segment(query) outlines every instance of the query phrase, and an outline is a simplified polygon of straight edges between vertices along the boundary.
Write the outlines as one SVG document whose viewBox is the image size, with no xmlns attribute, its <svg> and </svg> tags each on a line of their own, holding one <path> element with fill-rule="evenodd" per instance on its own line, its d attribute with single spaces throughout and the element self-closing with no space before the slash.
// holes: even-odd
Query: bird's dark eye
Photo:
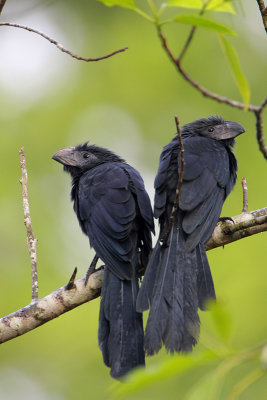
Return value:
<svg viewBox="0 0 267 400">
<path fill-rule="evenodd" d="M 84 153 L 83 156 L 84 159 L 88 159 L 89 157 L 89 153 Z"/>
<path fill-rule="evenodd" d="M 213 132 L 214 130 L 214 128 L 210 127 L 209 129 L 208 127 L 208 132 Z"/>
</svg>

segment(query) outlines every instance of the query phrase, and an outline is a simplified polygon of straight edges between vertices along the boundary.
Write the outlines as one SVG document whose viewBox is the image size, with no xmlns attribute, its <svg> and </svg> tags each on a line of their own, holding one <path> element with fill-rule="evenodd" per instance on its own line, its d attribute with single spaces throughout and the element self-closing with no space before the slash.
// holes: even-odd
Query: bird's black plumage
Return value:
<svg viewBox="0 0 267 400">
<path fill-rule="evenodd" d="M 144 354 L 142 314 L 136 311 L 136 300 L 139 288 L 138 283 L 138 274 L 140 270 L 145 268 L 151 248 L 151 233 L 154 229 L 153 216 L 149 198 L 145 190 L 143 181 L 139 173 L 122 159 L 106 149 L 85 144 L 72 148 L 64 148 L 55 153 L 53 158 L 63 164 L 65 170 L 71 174 L 72 178 L 71 198 L 74 203 L 74 209 L 82 230 L 88 237 L 91 245 L 105 264 L 104 281 L 102 286 L 98 334 L 99 342 L 105 364 L 111 368 L 111 375 L 116 378 L 121 377 L 134 367 L 144 364 Z"/>
<path fill-rule="evenodd" d="M 145 348 L 148 355 L 155 354 L 161 347 L 163 343 L 169 352 L 190 351 L 197 341 L 199 333 L 199 323 L 198 308 L 204 311 L 206 299 L 215 298 L 215 292 L 212 277 L 204 247 L 212 233 L 219 218 L 224 201 L 232 189 L 236 180 L 237 162 L 232 150 L 234 143 L 234 138 L 245 131 L 241 125 L 231 121 L 224 121 L 221 117 L 213 116 L 206 119 L 197 120 L 184 126 L 182 130 L 185 164 L 183 179 L 179 196 L 178 207 L 167 245 L 163 246 L 162 242 L 166 235 L 175 198 L 181 164 L 181 158 L 179 141 L 177 136 L 164 148 L 160 157 L 159 169 L 155 181 L 155 193 L 154 216 L 159 219 L 160 227 L 160 235 L 149 261 L 137 300 L 137 310 L 141 312 L 150 307 L 150 311 L 145 334 Z"/>
</svg>

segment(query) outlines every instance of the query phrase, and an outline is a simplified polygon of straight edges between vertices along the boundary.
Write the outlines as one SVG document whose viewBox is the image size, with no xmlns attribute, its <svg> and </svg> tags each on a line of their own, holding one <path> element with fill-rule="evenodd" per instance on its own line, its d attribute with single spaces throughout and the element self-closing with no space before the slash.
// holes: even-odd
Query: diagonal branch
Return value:
<svg viewBox="0 0 267 400">
<path fill-rule="evenodd" d="M 192 38 L 188 37 L 189 42 L 184 48 L 182 52 L 178 58 L 175 57 L 167 43 L 167 39 L 163 34 L 159 25 L 158 26 L 158 34 L 161 41 L 163 47 L 170 59 L 184 79 L 188 82 L 194 87 L 204 96 L 212 99 L 220 103 L 223 103 L 236 108 L 244 110 L 246 109 L 249 111 L 254 112 L 256 117 L 256 126 L 257 138 L 260 150 L 263 154 L 267 160 L 267 147 L 265 143 L 263 132 L 262 115 L 263 110 L 267 103 L 267 98 L 258 106 L 253 105 L 249 104 L 247 108 L 245 104 L 228 98 L 224 96 L 221 96 L 216 93 L 210 91 L 201 85 L 190 76 L 181 65 L 181 59 L 185 52 Z M 190 35 L 193 32 L 194 35 L 194 32 L 192 28 Z"/>
<path fill-rule="evenodd" d="M 125 47 L 108 54 L 100 57 L 94 58 L 85 58 L 75 54 L 72 52 L 63 47 L 60 43 L 46 35 L 44 33 L 30 27 L 22 25 L 6 22 L 2 22 L 1 21 L 0 26 L 6 26 L 18 28 L 26 30 L 37 34 L 49 41 L 51 43 L 55 45 L 58 49 L 76 59 L 79 60 L 87 62 L 99 61 L 105 59 L 106 59 L 114 55 L 125 51 L 129 47 Z"/>
<path fill-rule="evenodd" d="M 243 109 L 247 108 L 245 104 L 228 98 L 224 96 L 221 96 L 215 93 L 210 91 L 202 86 L 189 75 L 184 69 L 181 64 L 180 59 L 176 59 L 169 47 L 167 43 L 167 39 L 166 39 L 159 26 L 158 31 L 159 35 L 162 45 L 172 62 L 176 67 L 180 73 L 184 78 L 186 80 L 206 97 L 208 97 L 221 103 L 224 103 L 236 108 Z M 249 104 L 247 109 L 250 111 L 257 112 L 261 111 L 262 107 Z"/>
<path fill-rule="evenodd" d="M 256 0 L 258 4 L 262 18 L 266 33 L 267 33 L 267 7 L 265 5 L 264 0 Z"/>
</svg>

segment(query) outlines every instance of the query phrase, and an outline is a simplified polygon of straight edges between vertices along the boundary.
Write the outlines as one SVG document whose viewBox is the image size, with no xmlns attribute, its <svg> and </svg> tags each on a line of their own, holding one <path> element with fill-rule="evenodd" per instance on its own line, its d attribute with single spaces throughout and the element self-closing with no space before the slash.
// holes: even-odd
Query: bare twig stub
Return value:
<svg viewBox="0 0 267 400">
<path fill-rule="evenodd" d="M 22 186 L 23 205 L 24 217 L 24 223 L 26 228 L 27 234 L 27 243 L 31 261 L 32 286 L 32 301 L 36 301 L 38 298 L 38 285 L 37 262 L 37 254 L 36 250 L 37 240 L 34 236 L 33 232 L 31 219 L 29 206 L 28 193 L 28 186 L 27 188 L 28 179 L 24 149 L 23 146 L 19 152 L 21 172 L 22 174 L 21 182 Z"/>
<path fill-rule="evenodd" d="M 77 273 L 77 267 L 75 267 L 75 268 L 66 286 L 65 285 L 65 290 L 69 290 L 73 289 L 75 285 L 74 283 Z"/>
<path fill-rule="evenodd" d="M 171 216 L 170 216 L 168 229 L 164 238 L 163 237 L 162 246 L 166 246 L 172 229 L 175 216 L 177 211 L 180 191 L 183 180 L 184 170 L 185 166 L 184 153 L 184 149 L 182 137 L 180 127 L 179 121 L 177 116 L 175 116 L 175 120 L 177 132 L 177 134 L 179 142 L 179 146 L 180 158 L 181 162 L 179 166 L 179 177 L 177 186 L 176 191 L 175 200 L 172 209 Z"/>
<path fill-rule="evenodd" d="M 258 4 L 262 18 L 263 22 L 266 32 L 267 34 L 267 7 L 265 5 L 264 0 L 256 0 Z"/>
<path fill-rule="evenodd" d="M 129 47 L 124 47 L 106 55 L 95 58 L 88 58 L 82 57 L 68 50 L 55 40 L 51 38 L 47 35 L 44 33 L 30 27 L 13 23 L 6 22 L 2 22 L 1 21 L 0 26 L 6 26 L 18 28 L 26 30 L 37 34 L 49 41 L 49 42 L 53 44 L 61 51 L 65 53 L 78 60 L 89 62 L 99 61 L 105 59 L 106 59 L 114 55 L 125 51 Z"/>
<path fill-rule="evenodd" d="M 243 191 L 243 204 L 242 213 L 247 213 L 248 211 L 248 189 L 246 179 L 247 178 L 243 177 L 242 182 L 241 180 Z"/>
</svg>

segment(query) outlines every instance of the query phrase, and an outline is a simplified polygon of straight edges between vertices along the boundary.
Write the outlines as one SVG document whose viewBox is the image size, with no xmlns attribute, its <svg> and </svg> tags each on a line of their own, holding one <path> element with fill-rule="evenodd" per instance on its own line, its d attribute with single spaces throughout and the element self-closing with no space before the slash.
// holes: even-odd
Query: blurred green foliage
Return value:
<svg viewBox="0 0 267 400">
<path fill-rule="evenodd" d="M 27 159 L 31 211 L 34 231 L 38 239 L 38 260 L 40 297 L 66 283 L 76 265 L 79 275 L 83 276 L 93 254 L 79 228 L 69 200 L 70 180 L 50 158 L 58 148 L 88 140 L 116 151 L 141 172 L 153 199 L 153 180 L 162 146 L 169 142 L 175 132 L 174 115 L 178 114 L 181 124 L 213 114 L 242 123 L 248 131 L 238 139 L 235 152 L 239 163 L 238 184 L 223 208 L 223 215 L 238 215 L 242 208 L 241 177 L 247 176 L 250 210 L 267 206 L 267 164 L 259 151 L 255 136 L 254 115 L 205 98 L 179 76 L 162 50 L 155 27 L 130 9 L 134 6 L 149 14 L 148 4 L 142 0 L 127 1 L 130 10 L 117 7 L 108 8 L 96 1 L 44 1 L 19 4 L 14 0 L 7 0 L 1 19 L 29 25 L 53 37 L 69 49 L 86 57 L 97 57 L 127 45 L 128 50 L 107 60 L 89 64 L 75 61 L 41 38 L 12 28 L 1 27 L 0 98 L 1 143 L 0 230 L 1 270 L 0 290 L 1 312 L 3 316 L 29 303 L 31 291 L 30 268 L 23 218 L 18 151 L 24 144 Z M 266 233 L 208 252 L 216 289 L 219 306 L 201 314 L 201 340 L 192 355 L 171 357 L 163 352 L 147 361 L 147 372 L 139 371 L 129 377 L 129 385 L 112 382 L 97 345 L 97 334 L 99 299 L 94 300 L 23 336 L 2 345 L 0 361 L 0 399 L 105 399 L 119 395 L 131 399 L 225 399 L 260 400 L 266 397 L 267 385 L 262 366 L 266 366 L 266 351 L 258 347 L 266 340 L 267 326 L 266 310 L 267 298 L 266 282 L 267 278 Z M 206 12 L 206 17 L 237 32 L 231 40 L 251 88 L 251 102 L 258 105 L 266 95 L 266 37 L 256 2 L 227 2 L 227 6 L 236 8 L 237 14 Z M 201 84 L 222 95 L 239 100 L 239 94 L 214 33 L 200 28 L 183 62 L 186 69 Z M 190 26 L 174 22 L 163 27 L 170 44 L 179 53 L 190 30 Z M 167 18 L 188 13 L 187 9 L 169 7 L 165 12 Z M 192 13 L 199 14 L 191 0 Z M 267 130 L 266 110 L 263 121 Z M 167 4 L 180 2 L 173 0 Z"/>
</svg>

